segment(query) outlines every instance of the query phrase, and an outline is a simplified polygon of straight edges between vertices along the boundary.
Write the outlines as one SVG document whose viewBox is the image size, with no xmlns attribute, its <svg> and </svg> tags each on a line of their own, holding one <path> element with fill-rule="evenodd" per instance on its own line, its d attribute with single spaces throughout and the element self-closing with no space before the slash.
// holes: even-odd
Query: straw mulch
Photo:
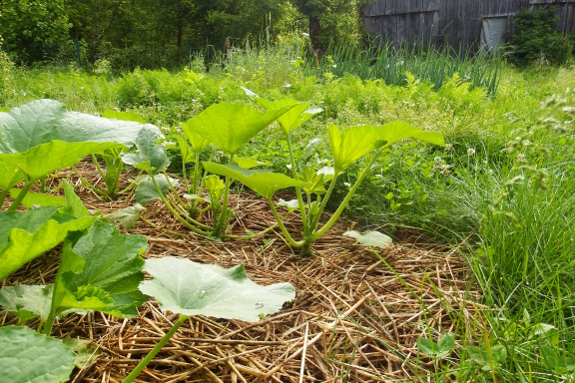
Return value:
<svg viewBox="0 0 575 383">
<path fill-rule="evenodd" d="M 379 252 L 385 263 L 367 248 L 342 235 L 351 223 L 341 223 L 314 246 L 316 257 L 303 259 L 294 255 L 276 233 L 248 241 L 217 242 L 191 235 L 158 203 L 150 203 L 144 216 L 159 227 L 184 234 L 179 237 L 141 223 L 129 233 L 145 235 L 150 245 L 145 257 L 179 256 L 206 263 L 216 263 L 227 268 L 244 262 L 249 277 L 260 285 L 288 281 L 296 287 L 297 297 L 276 314 L 254 323 L 206 317 L 193 317 L 182 327 L 137 380 L 143 382 L 343 382 L 409 381 L 433 371 L 432 361 L 417 353 L 416 341 L 417 337 L 453 331 L 474 317 L 477 297 L 464 262 L 455 252 L 401 245 L 396 245 Z M 54 326 L 53 336 L 92 339 L 102 351 L 94 363 L 74 372 L 72 382 L 120 382 L 166 333 L 177 319 L 175 314 L 162 312 L 154 301 L 142 306 L 139 318 L 123 320 L 98 313 L 68 315 Z M 265 201 L 245 193 L 232 196 L 230 205 L 236 214 L 233 224 L 233 232 L 260 231 L 273 224 L 274 220 Z M 52 283 L 58 266 L 58 248 L 35 260 L 8 279 L 5 285 L 22 284 Z M 86 189 L 81 187 L 76 189 L 88 208 L 99 210 L 106 214 L 127 206 L 124 202 L 103 203 Z M 98 181 L 90 164 L 84 163 L 78 167 L 87 179 Z M 0 314 L 0 326 L 16 322 L 9 316 Z M 291 225 L 295 228 L 297 221 L 295 216 Z"/>
</svg>

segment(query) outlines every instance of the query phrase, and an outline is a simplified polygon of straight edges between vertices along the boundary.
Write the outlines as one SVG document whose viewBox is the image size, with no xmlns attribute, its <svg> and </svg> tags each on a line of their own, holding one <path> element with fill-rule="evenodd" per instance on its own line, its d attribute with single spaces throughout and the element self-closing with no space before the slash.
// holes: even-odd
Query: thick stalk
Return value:
<svg viewBox="0 0 575 383">
<path fill-rule="evenodd" d="M 200 155 L 198 152 L 196 155 L 196 163 L 194 168 L 194 172 L 193 189 L 192 193 L 200 195 L 201 191 L 202 190 L 198 191 L 198 182 L 200 178 Z M 201 187 L 201 183 L 199 186 Z"/>
<path fill-rule="evenodd" d="M 92 157 L 93 163 L 96 165 L 97 169 L 97 170 L 102 178 L 105 179 L 105 176 L 99 164 L 95 155 L 93 153 Z"/>
<path fill-rule="evenodd" d="M 333 178 L 324 198 L 318 209 L 317 215 L 313 218 L 313 221 L 310 226 L 312 231 L 315 231 L 319 223 L 319 221 L 321 217 L 329 199 L 335 187 L 336 181 L 339 175 L 339 172 L 338 174 L 334 174 L 334 178 Z"/>
<path fill-rule="evenodd" d="M 214 230 L 213 234 L 216 238 L 220 238 L 225 230 L 227 225 L 228 219 L 227 215 L 228 211 L 229 191 L 230 191 L 231 181 L 230 177 L 226 177 L 226 183 L 225 187 L 224 198 L 220 215 L 217 225 L 214 226 Z M 233 161 L 234 156 L 233 153 L 230 157 L 230 165 Z"/>
<path fill-rule="evenodd" d="M 298 242 L 293 239 L 287 230 L 273 203 L 273 202 L 271 199 L 267 199 L 273 214 L 284 236 L 288 242 L 292 247 L 299 248 L 303 246 L 304 245 L 304 241 L 300 241 Z"/>
<path fill-rule="evenodd" d="M 185 207 L 186 205 L 181 199 L 178 194 L 169 177 L 165 170 L 162 172 L 165 177 L 172 192 L 176 197 L 177 201 L 180 205 Z"/>
<path fill-rule="evenodd" d="M 314 234 L 314 240 L 321 238 L 335 223 L 339 218 L 351 200 L 351 199 L 365 178 L 371 170 L 372 166 L 383 151 L 387 146 L 381 148 L 371 160 L 362 172 L 353 186 L 348 193 L 345 198 L 342 202 L 339 207 L 330 219 L 321 229 Z"/>
<path fill-rule="evenodd" d="M 181 326 L 189 317 L 184 315 L 180 314 L 180 318 L 173 326 L 169 331 L 158 343 L 152 350 L 136 367 L 123 381 L 123 383 L 130 383 L 134 381 L 137 376 L 141 373 L 160 351 L 176 332 Z"/>
<path fill-rule="evenodd" d="M 31 179 L 24 187 L 24 188 L 20 190 L 20 192 L 17 197 L 10 206 L 7 211 L 12 212 L 16 210 L 17 208 L 22 202 L 24 198 L 30 189 L 37 180 L 38 179 Z"/>
<path fill-rule="evenodd" d="M 301 191 L 301 187 L 296 187 L 296 193 L 299 207 L 304 227 L 304 233 L 308 234 L 307 233 L 310 228 L 307 219 L 307 214 L 303 200 Z M 289 132 L 286 137 L 292 169 L 293 176 L 297 179 L 297 170 L 294 157 Z"/>
<path fill-rule="evenodd" d="M 198 229 L 188 222 L 178 214 L 168 201 L 164 196 L 157 184 L 154 177 L 151 177 L 154 185 L 162 201 L 173 215 L 177 219 L 183 224 L 190 230 L 197 234 L 205 236 L 209 236 L 209 233 L 203 231 Z"/>
<path fill-rule="evenodd" d="M 182 160 L 182 168 L 183 176 L 185 187 L 187 192 L 190 193 L 189 185 L 188 183 L 186 167 L 186 163 Z"/>
</svg>

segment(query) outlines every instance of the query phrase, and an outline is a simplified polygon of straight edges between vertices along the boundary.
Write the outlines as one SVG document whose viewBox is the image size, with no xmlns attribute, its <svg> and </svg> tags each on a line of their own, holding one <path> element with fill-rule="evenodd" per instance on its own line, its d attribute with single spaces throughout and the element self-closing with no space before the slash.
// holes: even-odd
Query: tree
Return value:
<svg viewBox="0 0 575 383">
<path fill-rule="evenodd" d="M 360 9 L 367 0 L 291 0 L 293 4 L 303 16 L 308 18 L 309 22 L 309 33 L 312 46 L 316 54 L 321 58 L 330 42 L 336 40 L 343 38 L 349 38 L 354 41 L 359 37 L 360 13 Z"/>
<path fill-rule="evenodd" d="M 43 61 L 55 58 L 69 40 L 69 32 L 70 26 L 64 5 L 64 0 L 2 0 L 0 4 L 0 34 L 4 39 L 4 48 L 15 61 L 28 64 L 38 61 Z"/>
</svg>

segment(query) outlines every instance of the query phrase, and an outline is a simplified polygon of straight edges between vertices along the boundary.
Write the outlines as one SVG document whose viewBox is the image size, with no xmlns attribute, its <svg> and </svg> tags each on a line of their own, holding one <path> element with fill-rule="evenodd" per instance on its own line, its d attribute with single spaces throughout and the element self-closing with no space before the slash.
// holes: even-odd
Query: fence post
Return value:
<svg viewBox="0 0 575 383">
<path fill-rule="evenodd" d="M 81 57 L 79 48 L 79 44 L 77 39 L 74 39 L 75 46 L 78 60 L 79 67 L 81 70 L 82 66 L 81 61 Z"/>
<path fill-rule="evenodd" d="M 192 64 L 191 47 L 189 43 L 187 45 L 188 58 L 189 64 L 189 69 L 191 72 L 192 68 Z"/>
</svg>

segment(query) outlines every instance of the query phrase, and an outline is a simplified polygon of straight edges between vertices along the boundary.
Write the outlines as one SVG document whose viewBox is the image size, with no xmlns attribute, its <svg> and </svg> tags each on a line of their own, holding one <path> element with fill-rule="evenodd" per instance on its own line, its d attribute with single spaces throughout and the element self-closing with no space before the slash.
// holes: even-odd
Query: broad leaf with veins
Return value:
<svg viewBox="0 0 575 383">
<path fill-rule="evenodd" d="M 154 279 L 142 282 L 140 288 L 142 292 L 153 297 L 159 302 L 162 310 L 180 314 L 187 316 L 202 315 L 230 319 L 236 319 L 248 321 L 258 321 L 262 315 L 272 314 L 281 309 L 284 303 L 295 299 L 295 290 L 290 283 L 280 283 L 267 286 L 261 286 L 248 279 L 243 264 L 226 270 L 218 265 L 208 265 L 193 262 L 187 259 L 170 257 L 147 260 L 144 268 Z"/>
</svg>

